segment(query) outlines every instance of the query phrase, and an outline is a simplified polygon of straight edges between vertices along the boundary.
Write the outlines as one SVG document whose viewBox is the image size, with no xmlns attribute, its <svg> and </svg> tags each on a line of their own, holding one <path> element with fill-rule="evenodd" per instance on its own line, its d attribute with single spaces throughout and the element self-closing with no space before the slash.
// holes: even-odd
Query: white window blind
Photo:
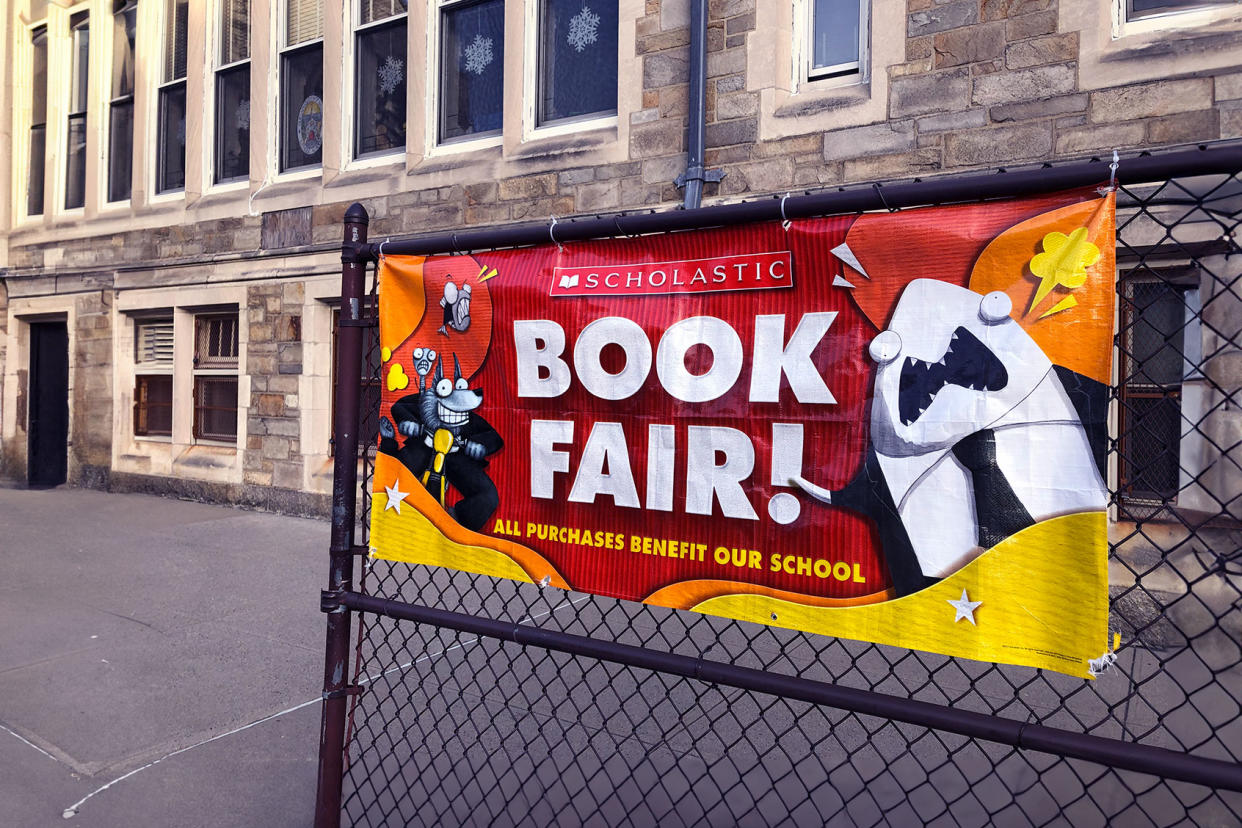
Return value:
<svg viewBox="0 0 1242 828">
<path fill-rule="evenodd" d="M 360 0 L 360 15 L 359 24 L 362 25 L 389 17 L 406 13 L 406 5 L 398 0 Z"/>
<path fill-rule="evenodd" d="M 286 46 L 292 46 L 305 42 L 322 38 L 322 15 L 321 0 L 287 0 L 286 41 Z"/>
<path fill-rule="evenodd" d="M 220 26 L 220 65 L 226 65 L 249 58 L 250 0 L 222 0 Z"/>
<path fill-rule="evenodd" d="M 173 320 L 154 320 L 137 323 L 136 334 L 136 362 L 146 366 L 171 366 L 173 362 Z"/>
<path fill-rule="evenodd" d="M 168 0 L 165 15 L 164 72 L 163 79 L 164 83 L 186 78 L 187 56 L 188 0 Z"/>
</svg>

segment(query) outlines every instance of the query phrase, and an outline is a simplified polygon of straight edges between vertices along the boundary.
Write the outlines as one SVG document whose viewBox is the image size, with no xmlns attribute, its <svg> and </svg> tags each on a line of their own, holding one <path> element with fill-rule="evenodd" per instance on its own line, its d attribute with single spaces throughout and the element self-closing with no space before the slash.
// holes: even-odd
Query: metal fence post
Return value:
<svg viewBox="0 0 1242 828">
<path fill-rule="evenodd" d="M 349 691 L 350 615 L 339 596 L 352 588 L 356 512 L 359 412 L 363 328 L 362 311 L 366 265 L 365 247 L 369 218 L 364 208 L 355 202 L 345 211 L 342 256 L 341 314 L 337 338 L 337 384 L 335 401 L 334 478 L 332 501 L 329 586 L 321 596 L 321 608 L 327 615 L 324 685 L 315 820 L 316 828 L 336 828 L 340 823 L 343 769 L 344 733 Z"/>
</svg>

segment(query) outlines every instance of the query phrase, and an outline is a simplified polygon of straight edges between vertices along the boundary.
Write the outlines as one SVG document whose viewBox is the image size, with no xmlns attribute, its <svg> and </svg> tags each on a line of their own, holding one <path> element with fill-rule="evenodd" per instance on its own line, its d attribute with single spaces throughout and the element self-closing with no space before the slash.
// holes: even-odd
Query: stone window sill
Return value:
<svg viewBox="0 0 1242 828">
<path fill-rule="evenodd" d="M 796 93 L 791 93 L 784 102 L 779 103 L 773 113 L 774 118 L 802 118 L 816 115 L 831 110 L 858 106 L 869 102 L 871 98 L 871 82 L 862 82 L 846 87 L 839 87 L 824 89 L 816 89 L 811 81 Z"/>
</svg>

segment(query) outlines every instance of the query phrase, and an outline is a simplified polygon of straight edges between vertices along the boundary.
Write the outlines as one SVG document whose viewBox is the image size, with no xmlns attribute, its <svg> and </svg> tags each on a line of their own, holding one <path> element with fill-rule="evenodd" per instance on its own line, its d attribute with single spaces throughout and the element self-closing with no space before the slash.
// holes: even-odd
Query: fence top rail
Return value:
<svg viewBox="0 0 1242 828">
<path fill-rule="evenodd" d="M 1056 166 L 1050 162 L 1034 168 L 942 176 L 886 185 L 875 183 L 698 208 L 624 213 L 513 224 L 454 231 L 444 231 L 353 246 L 347 253 L 353 261 L 376 261 L 382 255 L 432 255 L 700 229 L 748 223 L 1016 197 L 1110 183 L 1110 159 L 1100 157 Z M 1114 175 L 1117 184 L 1130 185 L 1157 182 L 1170 178 L 1242 172 L 1242 141 L 1199 145 L 1195 148 L 1161 152 L 1145 151 L 1121 158 Z M 365 210 L 354 204 L 347 215 L 347 221 L 365 221 Z"/>
</svg>

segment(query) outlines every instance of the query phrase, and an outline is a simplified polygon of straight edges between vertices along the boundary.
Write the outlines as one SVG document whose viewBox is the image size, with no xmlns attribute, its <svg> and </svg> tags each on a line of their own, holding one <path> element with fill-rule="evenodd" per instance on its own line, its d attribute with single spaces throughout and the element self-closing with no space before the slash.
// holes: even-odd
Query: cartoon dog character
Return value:
<svg viewBox="0 0 1242 828">
<path fill-rule="evenodd" d="M 981 295 L 964 287 L 932 279 L 916 279 L 905 286 L 887 328 L 870 342 L 870 356 L 878 364 L 870 417 L 871 444 L 863 467 L 845 488 L 831 492 L 798 477 L 794 482 L 816 499 L 862 513 L 874 521 L 897 595 L 910 594 L 952 574 L 990 547 L 1027 526 L 1058 515 L 1105 509 L 1108 497 L 1103 478 L 1102 438 L 1093 446 L 1086 427 L 1103 429 L 1104 386 L 1053 364 L 1026 331 L 1010 315 L 1012 302 L 1002 291 Z"/>
<path fill-rule="evenodd" d="M 488 457 L 503 448 L 503 439 L 477 411 L 483 400 L 483 391 L 470 388 L 454 354 L 454 377 L 448 379 L 434 349 L 419 347 L 412 352 L 417 379 L 417 392 L 403 397 L 392 405 L 391 413 L 396 425 L 384 418 L 380 422 L 380 451 L 396 457 L 444 503 L 445 480 L 461 494 L 461 500 L 447 509 L 462 526 L 475 531 L 484 526 L 499 504 L 497 488 L 486 472 Z M 430 387 L 425 381 L 434 364 L 436 370 Z M 406 437 L 402 446 L 397 443 L 397 433 Z"/>
</svg>

